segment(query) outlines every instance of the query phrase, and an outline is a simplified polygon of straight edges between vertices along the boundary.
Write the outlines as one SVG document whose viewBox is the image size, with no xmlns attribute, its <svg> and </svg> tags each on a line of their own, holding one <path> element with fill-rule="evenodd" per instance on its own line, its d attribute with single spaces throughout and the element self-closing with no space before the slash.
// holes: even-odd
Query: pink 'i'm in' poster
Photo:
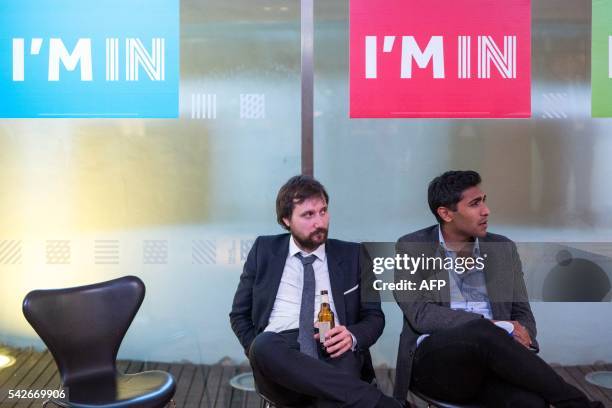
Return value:
<svg viewBox="0 0 612 408">
<path fill-rule="evenodd" d="M 531 114 L 531 0 L 509 0 L 502 2 L 495 0 L 443 0 L 433 1 L 411 0 L 350 0 L 350 118 L 528 118 Z"/>
</svg>

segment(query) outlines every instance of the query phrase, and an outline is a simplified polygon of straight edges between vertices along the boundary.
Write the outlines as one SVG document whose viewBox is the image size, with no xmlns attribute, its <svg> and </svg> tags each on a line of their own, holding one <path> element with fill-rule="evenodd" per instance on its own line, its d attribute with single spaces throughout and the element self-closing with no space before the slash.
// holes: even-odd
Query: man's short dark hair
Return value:
<svg viewBox="0 0 612 408">
<path fill-rule="evenodd" d="M 461 200 L 463 192 L 467 189 L 481 184 L 481 177 L 477 172 L 469 170 L 467 171 L 448 171 L 433 179 L 430 183 L 428 189 L 428 201 L 430 209 L 440 224 L 444 223 L 436 211 L 440 207 L 446 207 L 453 211 L 457 210 L 457 203 Z"/>
<path fill-rule="evenodd" d="M 277 222 L 284 228 L 289 230 L 289 227 L 283 222 L 283 218 L 290 219 L 294 208 L 296 204 L 301 204 L 305 200 L 314 197 L 319 197 L 324 198 L 326 203 L 329 203 L 329 197 L 325 189 L 322 184 L 312 177 L 303 175 L 299 175 L 291 178 L 281 187 L 277 195 L 276 204 Z"/>
</svg>

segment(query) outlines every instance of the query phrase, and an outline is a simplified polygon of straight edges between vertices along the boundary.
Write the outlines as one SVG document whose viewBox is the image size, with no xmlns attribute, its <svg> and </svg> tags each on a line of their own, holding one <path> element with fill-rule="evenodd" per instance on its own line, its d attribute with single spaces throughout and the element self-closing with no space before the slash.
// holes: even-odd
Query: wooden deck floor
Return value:
<svg viewBox="0 0 612 408">
<path fill-rule="evenodd" d="M 133 373 L 145 370 L 157 369 L 170 372 L 177 381 L 177 390 L 174 398 L 178 407 L 193 408 L 197 407 L 214 408 L 259 408 L 260 401 L 256 394 L 232 389 L 229 385 L 230 378 L 242 372 L 250 371 L 249 366 L 239 366 L 228 364 L 201 365 L 174 363 L 145 363 L 141 361 L 119 361 L 118 369 L 126 373 Z M 11 354 L 16 360 L 16 364 L 4 369 L 0 369 L 0 407 L 5 408 L 39 407 L 42 400 L 8 400 L 8 389 L 42 390 L 55 389 L 59 386 L 59 377 L 55 363 L 48 352 L 38 352 L 31 349 L 12 350 Z M 599 370 L 612 370 L 612 364 L 598 364 L 587 366 L 554 366 L 555 370 L 566 380 L 582 390 L 593 399 L 601 400 L 606 407 L 612 408 L 612 390 L 597 387 L 585 382 L 584 375 L 589 372 Z M 377 380 L 381 389 L 388 394 L 392 393 L 395 372 L 392 368 L 377 368 Z M 426 406 L 423 402 L 411 396 L 413 404 L 419 407 Z"/>
</svg>

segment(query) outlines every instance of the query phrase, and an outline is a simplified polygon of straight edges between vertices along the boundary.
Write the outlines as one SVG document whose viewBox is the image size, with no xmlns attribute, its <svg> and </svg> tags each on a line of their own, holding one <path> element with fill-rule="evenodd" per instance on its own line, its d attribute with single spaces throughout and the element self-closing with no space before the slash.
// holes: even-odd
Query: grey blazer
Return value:
<svg viewBox="0 0 612 408">
<path fill-rule="evenodd" d="M 430 279 L 446 280 L 446 285 L 439 291 L 420 292 L 414 295 L 400 295 L 394 291 L 396 300 L 403 313 L 403 327 L 400 338 L 397 361 L 394 397 L 405 399 L 410 387 L 412 365 L 417 339 L 421 334 L 432 334 L 441 330 L 458 326 L 475 319 L 481 319 L 481 315 L 466 311 L 450 309 L 449 273 L 445 270 L 416 271 L 411 280 Z M 491 303 L 493 320 L 517 320 L 527 329 L 533 342 L 532 345 L 537 351 L 539 346 L 536 340 L 536 323 L 529 304 L 521 263 L 515 244 L 504 236 L 489 233 L 483 238 L 479 239 L 481 256 L 485 257 L 485 273 L 487 290 Z M 400 253 L 408 253 L 413 256 L 437 256 L 439 247 L 438 224 L 403 236 L 398 240 L 397 249 Z M 395 276 L 396 281 L 408 276 L 397 270 Z"/>
</svg>

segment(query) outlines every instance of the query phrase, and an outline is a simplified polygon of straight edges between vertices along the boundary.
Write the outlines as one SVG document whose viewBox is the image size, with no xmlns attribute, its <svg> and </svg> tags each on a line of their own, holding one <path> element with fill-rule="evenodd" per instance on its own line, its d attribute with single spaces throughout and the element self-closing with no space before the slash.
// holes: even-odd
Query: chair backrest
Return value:
<svg viewBox="0 0 612 408">
<path fill-rule="evenodd" d="M 144 298 L 145 290 L 144 282 L 134 276 L 127 276 L 115 280 L 84 286 L 64 289 L 34 290 L 25 297 L 23 304 L 23 312 L 27 320 L 44 342 L 56 361 L 64 386 L 68 387 L 77 382 L 114 377 L 116 372 L 116 358 L 119 347 Z"/>
</svg>

